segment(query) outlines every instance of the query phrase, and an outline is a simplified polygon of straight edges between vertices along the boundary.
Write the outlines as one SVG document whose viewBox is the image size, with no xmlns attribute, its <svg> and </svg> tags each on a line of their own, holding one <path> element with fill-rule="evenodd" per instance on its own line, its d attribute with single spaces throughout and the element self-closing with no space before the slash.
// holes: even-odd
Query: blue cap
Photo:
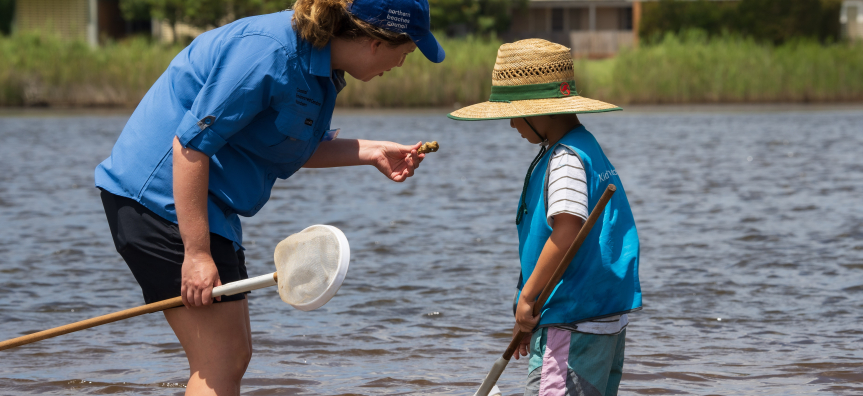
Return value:
<svg viewBox="0 0 863 396">
<path fill-rule="evenodd" d="M 435 63 L 441 63 L 445 57 L 445 52 L 433 35 L 430 30 L 430 20 L 429 5 L 427 0 L 353 0 L 348 7 L 352 15 L 372 25 L 394 32 L 407 34 L 426 58 Z"/>
</svg>

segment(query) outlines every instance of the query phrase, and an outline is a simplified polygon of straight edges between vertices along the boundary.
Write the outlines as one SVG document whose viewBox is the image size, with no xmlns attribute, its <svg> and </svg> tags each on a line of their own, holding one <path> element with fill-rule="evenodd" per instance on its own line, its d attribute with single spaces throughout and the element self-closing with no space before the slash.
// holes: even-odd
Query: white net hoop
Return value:
<svg viewBox="0 0 863 396">
<path fill-rule="evenodd" d="M 277 246 L 274 253 L 274 261 L 277 269 L 279 294 L 282 300 L 296 308 L 305 311 L 313 310 L 325 304 L 335 295 L 343 282 L 349 266 L 350 254 L 349 244 L 344 234 L 336 227 L 325 225 L 314 225 L 281 241 Z"/>
</svg>

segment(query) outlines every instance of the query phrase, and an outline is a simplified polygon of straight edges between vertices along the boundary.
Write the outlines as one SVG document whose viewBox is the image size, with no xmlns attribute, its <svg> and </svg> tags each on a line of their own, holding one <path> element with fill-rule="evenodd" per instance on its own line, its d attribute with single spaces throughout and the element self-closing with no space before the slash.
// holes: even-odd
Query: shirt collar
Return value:
<svg viewBox="0 0 863 396">
<path fill-rule="evenodd" d="M 331 54 L 330 43 L 327 43 L 325 47 L 319 49 L 312 46 L 310 52 L 309 73 L 316 76 L 325 77 L 331 77 Z"/>
</svg>

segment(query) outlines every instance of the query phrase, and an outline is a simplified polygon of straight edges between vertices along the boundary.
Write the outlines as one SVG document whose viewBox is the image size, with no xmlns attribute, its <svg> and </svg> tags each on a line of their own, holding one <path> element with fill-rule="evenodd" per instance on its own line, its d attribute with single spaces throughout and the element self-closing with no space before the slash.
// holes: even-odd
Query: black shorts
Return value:
<svg viewBox="0 0 863 396">
<path fill-rule="evenodd" d="M 151 303 L 179 296 L 181 289 L 181 272 L 184 256 L 184 247 L 177 225 L 161 217 L 134 200 L 112 194 L 103 190 L 101 196 L 116 249 L 126 262 L 142 289 L 145 302 Z M 210 232 L 211 253 L 217 267 L 222 284 L 248 278 L 243 249 L 235 250 L 233 241 Z M 235 295 L 222 297 L 222 302 L 246 299 L 243 293 Z"/>
</svg>

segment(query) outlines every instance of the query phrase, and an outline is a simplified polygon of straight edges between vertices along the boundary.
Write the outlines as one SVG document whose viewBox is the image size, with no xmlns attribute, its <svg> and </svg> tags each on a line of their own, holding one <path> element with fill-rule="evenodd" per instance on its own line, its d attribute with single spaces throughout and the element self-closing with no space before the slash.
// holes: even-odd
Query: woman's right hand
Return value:
<svg viewBox="0 0 863 396">
<path fill-rule="evenodd" d="M 217 268 L 210 254 L 203 253 L 196 255 L 186 254 L 182 267 L 181 294 L 183 304 L 188 308 L 200 306 L 204 306 L 212 304 L 212 292 L 213 288 L 222 284 L 220 280 Z M 215 298 L 220 301 L 221 297 Z"/>
<path fill-rule="evenodd" d="M 402 182 L 414 175 L 414 171 L 418 168 L 426 154 L 419 154 L 418 150 L 421 146 L 423 142 L 419 142 L 411 146 L 398 144 L 393 142 L 377 142 L 377 146 L 368 157 L 370 161 L 379 171 L 390 179 L 396 182 Z"/>
<path fill-rule="evenodd" d="M 173 147 L 173 181 L 175 206 L 180 234 L 184 247 L 184 258 L 181 271 L 181 296 L 183 304 L 188 308 L 212 304 L 212 287 L 221 285 L 217 268 L 210 252 L 210 238 L 208 220 L 208 201 L 209 157 L 205 154 L 192 149 L 183 147 L 176 136 Z"/>
</svg>

